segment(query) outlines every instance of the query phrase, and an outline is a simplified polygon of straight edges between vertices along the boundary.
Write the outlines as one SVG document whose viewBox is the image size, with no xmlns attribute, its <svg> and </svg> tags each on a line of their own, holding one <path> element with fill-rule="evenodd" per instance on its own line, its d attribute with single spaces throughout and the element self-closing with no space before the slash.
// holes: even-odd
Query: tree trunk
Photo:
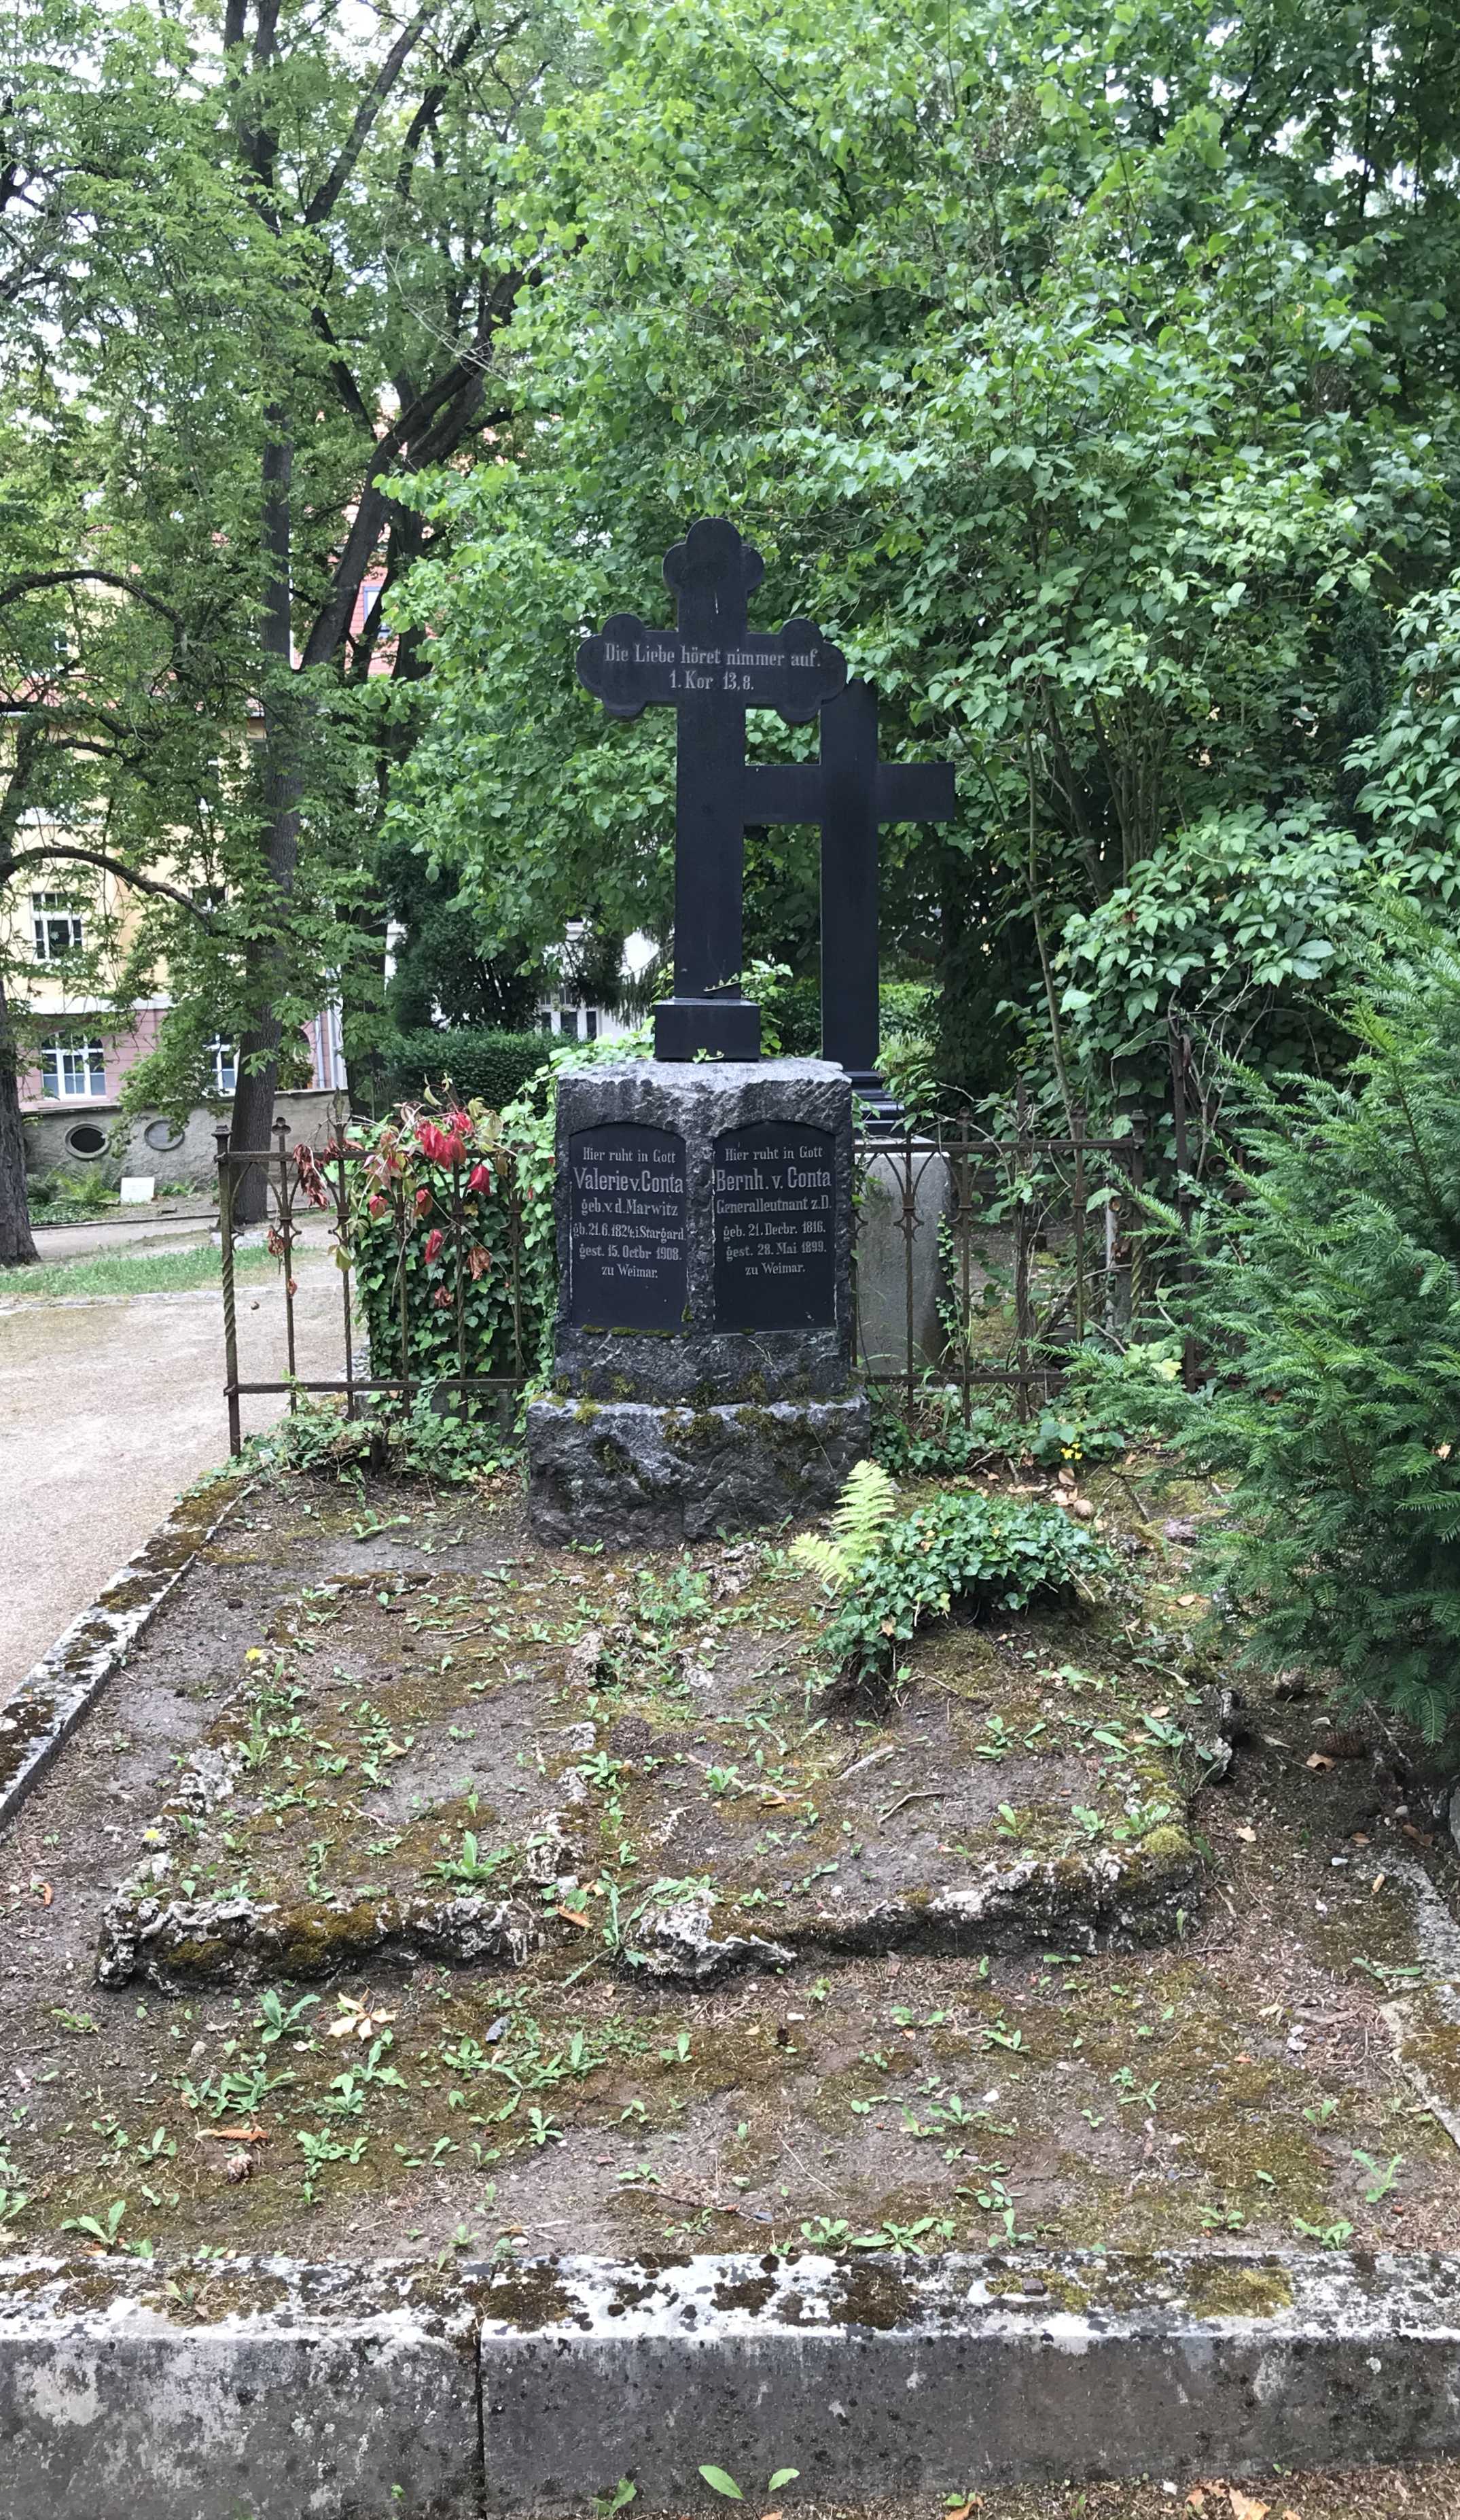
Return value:
<svg viewBox="0 0 1460 2520">
<path fill-rule="evenodd" d="M 270 902 L 282 915 L 291 897 L 296 874 L 303 783 L 299 694 L 295 686 L 291 646 L 290 510 L 291 441 L 282 425 L 276 437 L 264 446 L 262 463 L 263 543 L 272 569 L 265 590 L 262 620 L 264 757 L 263 764 L 264 860 Z M 251 950 L 247 999 L 259 1012 L 241 1042 L 230 1131 L 234 1148 L 242 1149 L 270 1146 L 283 1028 L 277 1006 L 288 993 L 288 975 L 280 941 L 265 934 Z M 235 1184 L 234 1214 L 240 1225 L 257 1224 L 265 1217 L 268 1174 L 262 1164 L 250 1167 Z"/>
<path fill-rule="evenodd" d="M 0 1267 L 32 1262 L 38 1257 L 31 1233 L 26 1195 L 23 1138 L 19 1100 L 19 1053 L 4 986 L 0 979 Z"/>
</svg>

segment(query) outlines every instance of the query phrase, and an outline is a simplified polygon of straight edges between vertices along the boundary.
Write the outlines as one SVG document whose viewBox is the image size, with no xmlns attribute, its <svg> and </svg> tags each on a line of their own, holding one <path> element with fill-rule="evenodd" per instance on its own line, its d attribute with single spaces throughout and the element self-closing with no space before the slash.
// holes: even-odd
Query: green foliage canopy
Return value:
<svg viewBox="0 0 1460 2520">
<path fill-rule="evenodd" d="M 882 692 L 892 748 L 949 747 L 959 765 L 960 821 L 950 833 L 896 832 L 886 849 L 889 955 L 943 978 L 945 1038 L 989 1026 L 998 993 L 1023 1005 L 1038 971 L 1035 929 L 1093 917 L 1154 858 L 1246 846 L 1261 826 L 1276 886 L 1298 887 L 1321 818 L 1359 839 L 1352 747 L 1385 740 L 1385 661 L 1394 615 L 1452 567 L 1451 146 L 1457 106 L 1437 89 L 1456 38 L 1416 10 L 1375 35 L 1342 11 L 1319 34 L 1298 0 L 1227 15 L 1207 6 L 914 5 L 892 21 L 861 0 L 686 0 L 673 11 L 615 5 L 595 19 L 598 73 L 549 121 L 516 206 L 538 285 L 512 326 L 516 418 L 492 465 L 418 492 L 453 544 L 452 563 L 416 571 L 402 616 L 433 629 L 433 718 L 400 797 L 415 832 L 476 887 L 502 925 L 546 941 L 588 897 L 661 934 L 667 918 L 672 736 L 664 714 L 608 725 L 572 678 L 576 637 L 616 608 L 666 617 L 657 560 L 694 513 L 730 511 L 767 554 L 760 618 L 812 610 Z M 748 894 L 811 885 L 811 833 L 751 835 Z M 755 743 L 796 752 L 806 741 L 753 718 Z M 1323 976 L 1300 952 L 1282 985 L 1300 996 Z M 1393 801 L 1371 777 L 1366 815 Z"/>
</svg>

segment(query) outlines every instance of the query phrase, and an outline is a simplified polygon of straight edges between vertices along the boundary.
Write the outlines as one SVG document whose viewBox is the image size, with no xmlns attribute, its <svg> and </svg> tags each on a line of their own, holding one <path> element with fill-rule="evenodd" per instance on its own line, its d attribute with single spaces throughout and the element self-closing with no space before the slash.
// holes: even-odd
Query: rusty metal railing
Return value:
<svg viewBox="0 0 1460 2520">
<path fill-rule="evenodd" d="M 286 1398 L 292 1412 L 303 1394 L 343 1396 L 346 1418 L 356 1418 L 363 1397 L 397 1397 L 408 1407 L 423 1385 L 472 1401 L 490 1397 L 504 1417 L 530 1376 L 529 1332 L 523 1314 L 521 1208 L 509 1195 L 501 1203 L 507 1246 L 495 1259 L 506 1280 L 502 1315 L 509 1356 L 508 1369 L 481 1371 L 467 1361 L 474 1342 L 468 1308 L 477 1278 L 473 1255 L 480 1247 L 480 1219 L 468 1202 L 469 1166 L 463 1159 L 433 1169 L 430 1192 L 430 1233 L 440 1238 L 443 1265 L 438 1283 L 451 1324 L 434 1324 L 435 1337 L 456 1353 L 428 1361 L 420 1356 L 420 1323 L 412 1318 L 407 1259 L 423 1224 L 406 1184 L 374 1172 L 375 1150 L 347 1139 L 342 1113 L 331 1142 L 320 1152 L 303 1144 L 289 1148 L 288 1123 L 275 1121 L 273 1148 L 235 1149 L 225 1125 L 216 1130 L 226 1404 L 231 1453 L 243 1451 L 242 1400 L 249 1396 Z M 323 1216 L 339 1282 L 339 1373 L 325 1375 L 299 1372 L 295 1264 L 303 1215 Z M 284 1292 L 284 1371 L 281 1375 L 243 1378 L 240 1366 L 237 1255 L 242 1236 L 259 1231 L 281 1268 Z M 391 1305 L 393 1353 L 380 1354 L 386 1308 L 376 1302 L 360 1371 L 362 1319 L 356 1265 L 363 1235 L 378 1245 L 382 1234 L 395 1255 L 396 1301 Z M 264 1215 L 258 1226 L 239 1224 L 240 1190 L 262 1176 Z"/>
<path fill-rule="evenodd" d="M 430 1171 L 429 1238 L 439 1239 L 432 1293 L 412 1284 L 425 1224 L 410 1183 L 379 1171 L 377 1149 L 351 1140 L 342 1111 L 325 1148 L 289 1148 L 287 1123 L 276 1121 L 269 1148 L 234 1148 L 226 1126 L 216 1131 L 226 1403 L 231 1452 L 243 1449 L 242 1403 L 246 1397 L 283 1398 L 293 1411 L 304 1393 L 340 1397 L 351 1419 L 367 1400 L 396 1398 L 408 1408 L 423 1386 L 494 1408 L 504 1423 L 536 1371 L 542 1287 L 525 1283 L 521 1208 L 505 1168 L 495 1182 L 492 1321 L 487 1334 L 476 1290 L 482 1228 L 466 1158 Z M 1013 1135 L 992 1136 L 962 1123 L 857 1138 L 856 1338 L 858 1368 L 868 1384 L 912 1418 L 932 1388 L 954 1395 L 965 1425 L 979 1392 L 1004 1389 L 1023 1418 L 1059 1389 L 1066 1358 L 1095 1329 L 1119 1344 L 1141 1310 L 1142 1243 L 1135 1224 L 1146 1157 L 1143 1129 L 1106 1136 L 1045 1134 L 1026 1125 L 1022 1103 Z M 283 1370 L 246 1377 L 241 1371 L 237 1257 L 243 1234 L 261 1233 L 283 1275 Z M 295 1260 L 313 1217 L 324 1222 L 339 1282 L 332 1372 L 300 1372 Z M 358 1262 L 367 1240 L 378 1275 L 381 1246 L 395 1269 L 388 1305 L 376 1282 L 371 1303 L 362 1305 Z M 240 1225 L 241 1192 L 262 1179 L 262 1224 Z"/>
<path fill-rule="evenodd" d="M 1145 1134 L 1138 1121 L 1126 1136 L 1089 1136 L 1077 1112 L 1071 1135 L 1046 1135 L 1026 1124 L 1021 1101 L 1015 1133 L 995 1137 L 961 1123 L 865 1138 L 858 1146 L 859 1214 L 856 1241 L 858 1354 L 863 1379 L 912 1414 L 930 1384 L 955 1389 L 965 1424 L 979 1389 L 1005 1389 L 1022 1418 L 1058 1388 L 1067 1357 L 1094 1329 L 1121 1343 L 1140 1310 L 1142 1246 L 1134 1226 L 1145 1162 Z"/>
</svg>

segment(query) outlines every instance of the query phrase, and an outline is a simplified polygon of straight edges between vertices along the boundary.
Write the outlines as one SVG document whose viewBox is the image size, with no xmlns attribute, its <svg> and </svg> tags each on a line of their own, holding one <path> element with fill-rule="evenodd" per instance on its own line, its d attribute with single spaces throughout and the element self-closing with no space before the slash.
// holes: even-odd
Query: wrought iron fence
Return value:
<svg viewBox="0 0 1460 2520">
<path fill-rule="evenodd" d="M 423 1221 L 409 1186 L 372 1171 L 372 1151 L 348 1140 L 343 1115 L 325 1149 L 289 1146 L 282 1120 L 270 1148 L 234 1149 L 225 1127 L 217 1132 L 225 1385 L 231 1450 L 241 1451 L 245 1397 L 339 1396 L 350 1418 L 372 1398 L 396 1398 L 408 1407 L 422 1389 L 492 1405 L 505 1421 L 536 1368 L 546 1285 L 526 1262 L 523 1204 L 507 1170 L 495 1180 L 494 1239 L 485 1286 L 476 1268 L 483 1229 L 467 1161 L 439 1164 L 432 1173 L 430 1238 L 439 1238 L 430 1295 L 414 1272 Z M 1058 1389 L 1067 1356 L 1095 1328 L 1120 1342 L 1142 1308 L 1142 1245 L 1133 1226 L 1146 1150 L 1140 1127 L 1122 1138 L 1085 1136 L 1078 1123 L 1070 1136 L 1045 1136 L 1020 1123 L 1012 1136 L 993 1137 L 962 1123 L 930 1131 L 865 1135 L 857 1140 L 856 1344 L 865 1381 L 911 1417 L 934 1390 L 968 1417 L 980 1392 L 1002 1388 L 1025 1418 Z M 284 1291 L 282 1370 L 253 1375 L 241 1372 L 239 1251 L 259 1238 L 279 1263 Z M 301 1357 L 296 1258 L 322 1224 L 338 1278 L 337 1303 L 309 1305 L 309 1358 Z M 245 1186 L 261 1186 L 263 1220 L 244 1227 Z"/>
<path fill-rule="evenodd" d="M 497 1255 L 508 1354 L 506 1370 L 468 1370 L 468 1352 L 477 1347 L 472 1256 L 480 1230 L 469 1188 L 471 1168 L 460 1160 L 438 1168 L 433 1181 L 430 1230 L 441 1237 L 447 1323 L 435 1325 L 437 1354 L 426 1369 L 420 1360 L 420 1322 L 413 1320 L 408 1255 L 420 1222 L 408 1185 L 372 1171 L 372 1151 L 347 1139 L 342 1109 L 331 1141 L 320 1152 L 302 1143 L 289 1149 L 288 1123 L 276 1121 L 272 1148 L 234 1149 L 226 1126 L 216 1131 L 226 1403 L 231 1452 L 243 1450 L 242 1401 L 245 1396 L 285 1397 L 292 1411 L 303 1393 L 343 1396 L 346 1417 L 356 1417 L 362 1397 L 395 1397 L 408 1407 L 421 1387 L 494 1401 L 505 1417 L 528 1378 L 533 1353 L 523 1303 L 521 1207 L 509 1192 L 503 1202 L 508 1248 Z M 240 1372 L 238 1252 L 259 1236 L 280 1265 L 284 1294 L 284 1372 L 279 1375 L 245 1379 Z M 300 1370 L 295 1256 L 307 1241 L 310 1219 L 324 1219 L 339 1282 L 337 1373 L 323 1375 Z M 394 1304 L 361 1306 L 361 1242 L 382 1229 L 396 1258 Z M 243 1195 L 261 1177 L 263 1219 L 242 1221 L 256 1201 Z M 385 1313 L 393 1314 L 391 1353 L 381 1354 Z"/>
<path fill-rule="evenodd" d="M 858 1351 L 863 1378 L 911 1415 L 930 1388 L 955 1393 L 965 1424 L 979 1390 L 1002 1389 L 1023 1418 L 1060 1386 L 1068 1354 L 1097 1328 L 1120 1343 L 1142 1307 L 1142 1245 L 1133 1228 L 1146 1156 L 1142 1127 L 1119 1138 L 1086 1135 L 1077 1114 L 1071 1136 L 1040 1135 L 1021 1115 L 1014 1134 L 995 1137 L 961 1122 L 925 1132 L 871 1136 L 858 1143 L 859 1212 L 856 1241 Z"/>
</svg>

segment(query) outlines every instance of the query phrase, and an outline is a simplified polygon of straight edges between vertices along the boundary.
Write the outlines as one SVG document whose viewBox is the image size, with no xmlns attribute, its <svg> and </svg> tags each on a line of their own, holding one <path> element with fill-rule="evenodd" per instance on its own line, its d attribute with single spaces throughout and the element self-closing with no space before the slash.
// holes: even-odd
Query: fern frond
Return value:
<svg viewBox="0 0 1460 2520">
<path fill-rule="evenodd" d="M 854 1464 L 831 1517 L 842 1563 L 850 1571 L 873 1552 L 891 1524 L 896 1508 L 897 1491 L 895 1482 L 880 1464 L 868 1459 Z"/>
<path fill-rule="evenodd" d="M 819 1535 L 804 1533 L 793 1542 L 789 1552 L 792 1558 L 818 1576 L 829 1591 L 840 1592 L 849 1578 L 850 1570 L 839 1548 Z"/>
</svg>

